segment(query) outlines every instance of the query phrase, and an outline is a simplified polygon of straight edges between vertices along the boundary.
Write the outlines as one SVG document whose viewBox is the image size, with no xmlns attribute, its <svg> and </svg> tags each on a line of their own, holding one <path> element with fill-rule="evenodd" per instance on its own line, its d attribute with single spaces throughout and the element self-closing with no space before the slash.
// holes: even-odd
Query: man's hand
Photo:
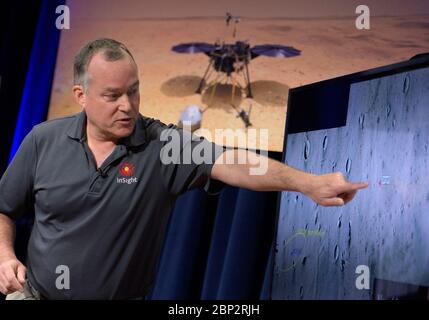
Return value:
<svg viewBox="0 0 429 320">
<path fill-rule="evenodd" d="M 26 269 L 24 265 L 18 260 L 14 257 L 9 257 L 11 258 L 3 259 L 0 263 L 0 291 L 5 295 L 12 293 L 16 291 L 22 291 L 25 280 Z"/>
<path fill-rule="evenodd" d="M 317 203 L 323 206 L 341 206 L 346 204 L 353 199 L 358 190 L 368 187 L 368 183 L 361 182 L 357 183 L 348 182 L 341 173 L 337 172 L 338 173 L 333 173 L 316 176 L 313 176 L 307 185 L 303 188 L 302 192 L 307 196 Z"/>
</svg>

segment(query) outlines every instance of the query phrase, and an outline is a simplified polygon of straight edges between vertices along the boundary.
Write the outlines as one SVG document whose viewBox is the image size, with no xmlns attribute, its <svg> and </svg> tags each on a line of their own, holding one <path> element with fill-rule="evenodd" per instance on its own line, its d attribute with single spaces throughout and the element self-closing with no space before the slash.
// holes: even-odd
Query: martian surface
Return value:
<svg viewBox="0 0 429 320">
<path fill-rule="evenodd" d="M 267 146 L 260 148 L 272 151 L 282 151 L 289 89 L 339 76 L 407 60 L 417 54 L 429 51 L 429 15 L 410 15 L 408 16 L 371 17 L 369 30 L 358 30 L 355 26 L 356 17 L 342 18 L 241 18 L 234 38 L 231 26 L 227 28 L 223 17 L 203 18 L 98 19 L 78 18 L 72 19 L 71 30 L 62 30 L 57 59 L 48 117 L 52 119 L 78 112 L 82 109 L 74 100 L 72 93 L 73 58 L 81 46 L 91 40 L 102 37 L 110 37 L 122 42 L 131 50 L 139 66 L 141 102 L 140 111 L 143 115 L 159 119 L 166 123 L 178 123 L 181 112 L 189 105 L 198 105 L 203 112 L 202 125 L 210 139 L 220 144 L 227 144 L 215 140 L 215 130 L 236 129 L 246 134 L 249 129 L 268 129 L 269 139 Z M 208 83 L 201 95 L 195 92 L 209 63 L 209 57 L 203 54 L 181 54 L 171 51 L 172 46 L 182 43 L 223 41 L 229 43 L 237 40 L 246 41 L 251 45 L 274 44 L 289 46 L 302 50 L 300 56 L 289 58 L 275 58 L 260 56 L 249 63 L 250 79 L 254 97 L 250 100 L 239 88 L 233 92 L 231 83 L 220 78 L 213 83 Z M 238 111 L 251 109 L 250 118 L 252 126 L 246 129 L 242 119 L 237 116 Z M 246 147 L 242 142 L 237 141 L 228 144 L 238 147 Z M 231 107 L 231 100 L 238 109 Z M 213 94 L 214 83 L 218 84 Z"/>
</svg>

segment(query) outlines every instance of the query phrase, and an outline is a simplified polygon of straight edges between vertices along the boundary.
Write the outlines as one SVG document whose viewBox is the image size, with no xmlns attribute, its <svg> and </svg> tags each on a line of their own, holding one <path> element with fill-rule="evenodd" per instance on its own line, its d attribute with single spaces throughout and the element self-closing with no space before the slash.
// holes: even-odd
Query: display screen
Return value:
<svg viewBox="0 0 429 320">
<path fill-rule="evenodd" d="M 312 118 L 318 120 L 306 123 L 305 117 L 288 118 L 288 126 L 294 130 L 288 134 L 285 146 L 284 163 L 317 175 L 340 171 L 350 180 L 356 182 L 369 181 L 369 187 L 359 192 L 353 201 L 342 207 L 321 207 L 300 193 L 282 192 L 279 202 L 276 243 L 272 288 L 272 299 L 428 299 L 429 275 L 429 69 L 427 62 L 425 67 L 405 71 L 399 70 L 386 76 L 374 76 L 372 80 L 359 81 L 358 77 L 345 86 L 345 81 L 330 80 L 317 84 L 311 89 L 323 93 L 312 98 L 324 100 L 320 105 L 331 105 L 330 109 L 313 108 L 308 114 L 308 118 L 327 110 L 328 114 Z M 294 114 L 299 114 L 299 100 L 290 95 L 289 110 Z"/>
</svg>

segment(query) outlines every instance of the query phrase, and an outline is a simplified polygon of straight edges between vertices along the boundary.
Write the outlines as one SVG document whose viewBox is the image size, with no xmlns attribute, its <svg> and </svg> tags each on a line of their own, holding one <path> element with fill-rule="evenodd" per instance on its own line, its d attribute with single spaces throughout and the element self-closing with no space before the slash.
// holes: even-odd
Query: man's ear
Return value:
<svg viewBox="0 0 429 320">
<path fill-rule="evenodd" d="M 83 107 L 85 104 L 85 99 L 86 97 L 83 86 L 81 85 L 74 85 L 72 88 L 73 94 L 77 103 Z"/>
</svg>

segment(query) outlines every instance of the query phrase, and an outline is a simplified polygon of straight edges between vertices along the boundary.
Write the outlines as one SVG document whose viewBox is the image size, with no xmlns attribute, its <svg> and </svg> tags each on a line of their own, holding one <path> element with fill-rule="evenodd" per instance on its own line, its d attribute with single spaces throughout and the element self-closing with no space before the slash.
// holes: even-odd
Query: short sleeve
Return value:
<svg viewBox="0 0 429 320">
<path fill-rule="evenodd" d="M 161 171 L 162 179 L 166 187 L 171 194 L 178 195 L 194 188 L 202 187 L 210 194 L 219 192 L 223 186 L 221 182 L 210 178 L 212 168 L 216 160 L 224 151 L 223 147 L 209 141 L 203 137 L 199 137 L 185 130 L 170 125 L 164 127 L 160 133 L 159 137 L 162 146 L 160 151 Z"/>
<path fill-rule="evenodd" d="M 37 162 L 37 157 L 34 133 L 30 132 L 24 139 L 14 157 L 0 180 L 0 213 L 6 214 L 8 216 L 13 219 L 21 218 L 24 214 L 34 212 L 34 197 L 33 195 L 34 175 Z"/>
</svg>

